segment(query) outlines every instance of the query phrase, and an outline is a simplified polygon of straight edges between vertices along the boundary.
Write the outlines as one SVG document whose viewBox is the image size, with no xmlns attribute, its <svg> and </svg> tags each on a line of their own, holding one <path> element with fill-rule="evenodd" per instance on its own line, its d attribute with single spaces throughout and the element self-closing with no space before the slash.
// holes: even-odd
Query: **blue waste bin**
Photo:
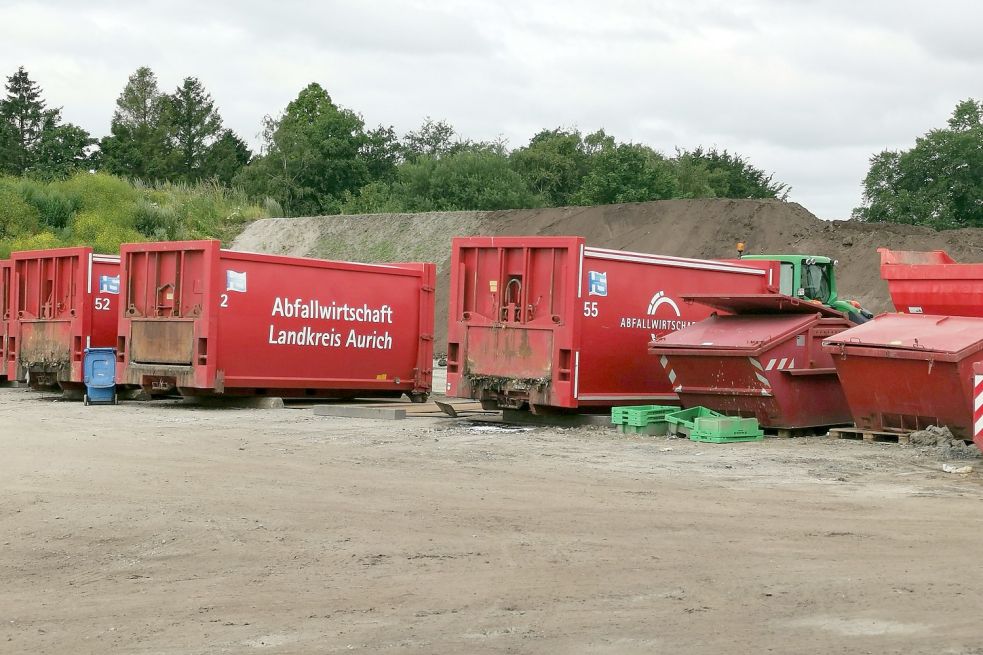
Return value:
<svg viewBox="0 0 983 655">
<path fill-rule="evenodd" d="M 83 365 L 84 371 L 84 383 L 86 387 L 86 392 L 83 399 L 85 405 L 98 404 L 117 404 L 115 379 L 116 365 L 116 352 L 114 348 L 86 348 Z"/>
</svg>

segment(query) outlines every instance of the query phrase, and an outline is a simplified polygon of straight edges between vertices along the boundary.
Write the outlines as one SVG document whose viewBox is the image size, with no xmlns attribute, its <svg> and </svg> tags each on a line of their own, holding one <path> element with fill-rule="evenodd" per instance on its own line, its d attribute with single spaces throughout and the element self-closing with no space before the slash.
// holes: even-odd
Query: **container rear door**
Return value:
<svg viewBox="0 0 983 655">
<path fill-rule="evenodd" d="M 0 377 L 5 377 L 7 374 L 7 338 L 8 324 L 10 309 L 9 305 L 10 301 L 10 276 L 11 266 L 9 261 L 0 261 Z"/>
<path fill-rule="evenodd" d="M 490 383 L 494 387 L 529 387 L 531 403 L 573 407 L 574 360 L 572 343 L 574 324 L 572 299 L 575 295 L 578 241 L 570 238 L 531 238 L 489 239 L 462 239 L 456 251 L 453 288 L 456 298 L 452 298 L 448 370 L 451 385 L 461 376 L 466 385 Z"/>
<path fill-rule="evenodd" d="M 14 259 L 14 278 L 18 287 L 16 293 L 16 319 L 19 323 L 19 358 L 23 364 L 60 364 L 72 361 L 73 349 L 80 360 L 83 347 L 82 333 L 73 334 L 73 322 L 82 320 L 87 262 L 87 253 L 80 251 L 75 253 Z"/>
<path fill-rule="evenodd" d="M 206 254 L 204 250 L 180 250 L 133 251 L 125 253 L 127 277 L 125 317 L 130 319 L 129 358 L 133 363 L 146 364 L 191 366 L 194 362 L 195 344 L 195 322 L 204 313 L 205 264 Z"/>
</svg>

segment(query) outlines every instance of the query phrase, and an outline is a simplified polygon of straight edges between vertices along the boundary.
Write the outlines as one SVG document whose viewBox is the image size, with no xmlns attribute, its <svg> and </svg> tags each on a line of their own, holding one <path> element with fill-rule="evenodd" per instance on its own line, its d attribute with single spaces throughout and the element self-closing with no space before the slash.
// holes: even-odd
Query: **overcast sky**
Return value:
<svg viewBox="0 0 983 655">
<path fill-rule="evenodd" d="M 141 64 L 152 67 L 167 92 L 188 75 L 198 76 L 216 100 L 226 124 L 256 146 L 261 117 L 279 112 L 308 82 L 321 82 L 336 103 L 361 113 L 369 125 L 393 125 L 400 134 L 419 126 L 426 116 L 448 120 L 461 135 L 475 139 L 505 138 L 513 148 L 524 144 L 539 129 L 567 125 L 590 131 L 602 127 L 621 140 L 639 141 L 671 154 L 674 147 L 716 146 L 740 153 L 793 187 L 791 198 L 823 218 L 847 218 L 859 201 L 870 155 L 886 148 L 906 147 L 927 130 L 943 125 L 959 99 L 983 97 L 983 2 L 847 0 L 514 0 L 318 0 L 211 0 L 158 2 L 53 0 L 33 2 L 0 0 L 0 72 L 6 77 L 22 64 L 43 88 L 50 106 L 63 106 L 65 117 L 100 137 L 107 133 L 115 101 L 130 74 Z"/>
</svg>

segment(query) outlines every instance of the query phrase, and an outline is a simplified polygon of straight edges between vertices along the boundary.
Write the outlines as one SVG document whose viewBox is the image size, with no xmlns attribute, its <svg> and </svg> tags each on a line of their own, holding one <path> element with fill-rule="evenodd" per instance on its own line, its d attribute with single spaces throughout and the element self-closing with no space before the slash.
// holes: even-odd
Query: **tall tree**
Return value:
<svg viewBox="0 0 983 655">
<path fill-rule="evenodd" d="M 590 205 L 647 201 L 676 197 L 676 180 L 669 162 L 661 154 L 646 146 L 628 143 L 616 144 L 606 136 L 599 136 L 595 134 L 596 152 L 591 157 L 590 170 L 573 199 L 577 204 Z"/>
<path fill-rule="evenodd" d="M 576 130 L 568 131 L 557 128 L 553 130 L 544 130 L 533 136 L 528 145 L 511 153 L 510 159 L 512 166 L 535 192 L 541 195 L 548 206 L 560 206 L 570 204 L 589 168 L 589 156 L 581 133 Z"/>
<path fill-rule="evenodd" d="M 88 168 L 91 162 L 89 147 L 97 143 L 85 130 L 71 123 L 62 123 L 60 110 L 47 110 L 45 118 L 44 126 L 35 150 L 35 162 L 28 171 L 37 176 L 47 178 L 56 178 L 65 177 L 77 170 Z"/>
<path fill-rule="evenodd" d="M 701 146 L 691 151 L 677 150 L 677 154 L 673 161 L 678 184 L 677 193 L 679 197 L 690 198 L 724 198 L 757 199 L 775 198 L 786 201 L 789 191 L 788 185 L 774 181 L 773 176 L 754 166 L 743 156 L 729 153 L 726 149 L 721 151 L 715 148 L 705 149 Z"/>
<path fill-rule="evenodd" d="M 35 158 L 34 152 L 40 139 L 45 122 L 45 105 L 39 85 L 32 80 L 24 67 L 20 67 L 13 75 L 7 78 L 6 89 L 6 96 L 0 103 L 0 117 L 7 126 L 6 151 L 2 159 L 7 163 L 8 171 L 17 174 L 23 174 L 34 164 Z"/>
<path fill-rule="evenodd" d="M 983 102 L 967 99 L 956 106 L 946 128 L 932 130 L 917 139 L 913 148 L 901 151 L 886 150 L 872 157 L 870 168 L 864 180 L 863 205 L 853 211 L 854 218 L 864 221 L 880 221 L 926 225 L 940 229 L 983 226 Z"/>
<path fill-rule="evenodd" d="M 264 122 L 264 153 L 242 171 L 236 180 L 252 195 L 274 198 L 290 215 L 310 215 L 339 212 L 343 198 L 356 194 L 361 187 L 372 181 L 380 160 L 360 115 L 335 105 L 330 96 L 318 83 L 312 83 L 302 90 L 279 118 L 267 116 Z"/>
<path fill-rule="evenodd" d="M 168 140 L 167 127 L 163 119 L 164 95 L 160 92 L 156 76 L 149 67 L 140 67 L 129 77 L 126 85 L 117 100 L 111 126 L 111 134 L 100 141 L 101 166 L 113 174 L 149 180 L 164 179 L 168 177 L 168 164 L 172 147 Z"/>
<path fill-rule="evenodd" d="M 203 168 L 208 177 L 216 179 L 226 185 L 231 184 L 235 176 L 250 160 L 252 153 L 245 142 L 231 130 L 225 129 L 220 134 L 218 138 L 207 148 L 204 159 Z"/>
<path fill-rule="evenodd" d="M 16 73 L 8 78 L 6 87 L 7 93 L 0 103 L 0 171 L 17 175 L 28 174 L 45 177 L 62 177 L 77 169 L 88 167 L 90 160 L 88 149 L 94 142 L 85 130 L 70 123 L 63 123 L 60 108 L 48 109 L 42 97 L 42 92 L 38 84 L 31 80 L 26 70 L 21 66 Z"/>
<path fill-rule="evenodd" d="M 359 196 L 351 198 L 344 206 L 344 213 L 371 213 L 389 211 L 406 211 L 410 212 L 437 211 L 488 210 L 536 207 L 542 205 L 542 200 L 531 191 L 520 175 L 511 169 L 506 155 L 491 146 L 457 151 L 437 159 L 426 155 L 399 166 L 397 180 L 392 185 L 378 182 L 365 186 Z"/>
<path fill-rule="evenodd" d="M 403 139 L 403 157 L 408 161 L 413 161 L 424 156 L 436 159 L 453 151 L 456 143 L 460 141 L 455 139 L 456 131 L 450 124 L 443 120 L 437 121 L 428 116 L 419 130 L 407 132 Z"/>
<path fill-rule="evenodd" d="M 199 80 L 193 77 L 186 77 L 173 94 L 167 96 L 164 106 L 164 113 L 168 129 L 170 144 L 173 149 L 172 158 L 175 176 L 185 181 L 194 181 L 206 176 L 205 163 L 208 149 L 222 132 L 222 120 L 213 100 Z"/>
</svg>

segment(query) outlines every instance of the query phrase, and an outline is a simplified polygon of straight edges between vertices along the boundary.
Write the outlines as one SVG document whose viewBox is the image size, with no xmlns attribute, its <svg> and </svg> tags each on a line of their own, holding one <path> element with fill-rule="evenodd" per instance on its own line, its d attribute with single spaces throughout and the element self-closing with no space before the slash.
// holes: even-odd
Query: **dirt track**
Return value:
<svg viewBox="0 0 983 655">
<path fill-rule="evenodd" d="M 607 429 L 486 431 L 464 422 L 419 418 L 390 422 L 314 417 L 310 410 L 237 410 L 142 404 L 90 408 L 0 389 L 0 618 L 0 653 L 323 653 L 338 652 L 447 653 L 982 653 L 983 576 L 978 565 L 981 477 L 943 474 L 937 460 L 901 446 L 806 439 L 720 446 L 647 438 L 626 439 Z"/>
</svg>

